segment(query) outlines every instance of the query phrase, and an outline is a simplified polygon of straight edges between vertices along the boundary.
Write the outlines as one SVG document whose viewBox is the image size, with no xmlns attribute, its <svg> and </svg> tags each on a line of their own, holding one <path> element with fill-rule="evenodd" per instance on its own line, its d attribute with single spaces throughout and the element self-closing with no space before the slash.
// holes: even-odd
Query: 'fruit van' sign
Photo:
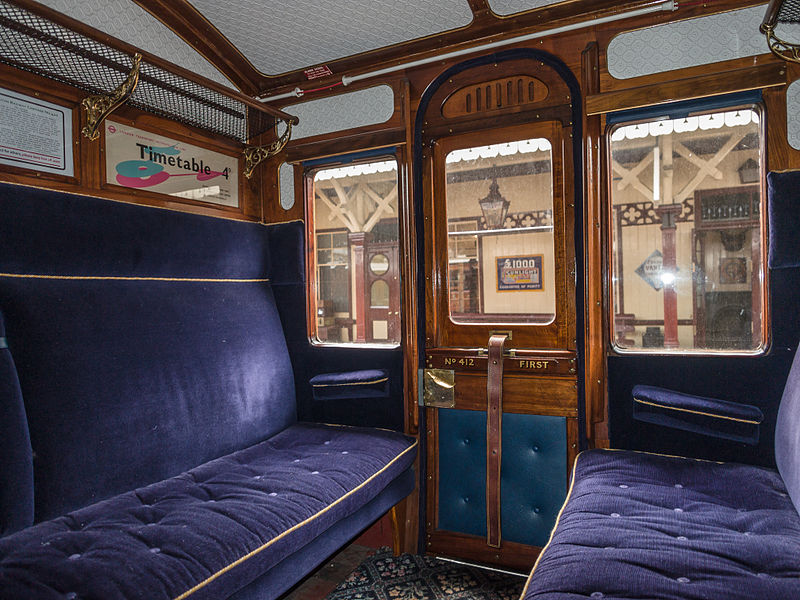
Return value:
<svg viewBox="0 0 800 600">
<path fill-rule="evenodd" d="M 108 183 L 231 207 L 238 207 L 238 162 L 237 158 L 164 137 L 111 121 L 105 121 L 106 160 L 106 179 Z"/>
<path fill-rule="evenodd" d="M 497 278 L 497 291 L 543 290 L 542 254 L 525 256 L 501 257 L 496 258 Z"/>
</svg>

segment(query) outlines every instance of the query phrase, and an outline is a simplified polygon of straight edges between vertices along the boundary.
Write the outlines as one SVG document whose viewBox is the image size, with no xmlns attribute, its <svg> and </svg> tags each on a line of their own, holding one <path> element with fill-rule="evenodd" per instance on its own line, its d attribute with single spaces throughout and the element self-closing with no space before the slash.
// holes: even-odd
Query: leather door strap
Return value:
<svg viewBox="0 0 800 600">
<path fill-rule="evenodd" d="M 502 418 L 503 352 L 507 335 L 492 335 L 489 340 L 488 352 L 487 393 L 487 449 L 486 472 L 487 542 L 489 546 L 499 548 L 501 541 L 500 486 L 502 439 Z"/>
</svg>

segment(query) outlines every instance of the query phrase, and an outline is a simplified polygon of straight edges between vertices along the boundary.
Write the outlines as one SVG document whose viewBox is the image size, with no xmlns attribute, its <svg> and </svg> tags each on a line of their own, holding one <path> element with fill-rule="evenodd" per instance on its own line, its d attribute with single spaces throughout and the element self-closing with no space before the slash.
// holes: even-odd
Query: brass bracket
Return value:
<svg viewBox="0 0 800 600">
<path fill-rule="evenodd" d="M 88 96 L 82 100 L 82 105 L 86 110 L 87 124 L 83 127 L 82 132 L 87 138 L 93 141 L 99 137 L 99 129 L 103 121 L 107 117 L 130 97 L 138 84 L 142 54 L 136 53 L 132 60 L 132 68 L 127 78 L 113 91 L 109 94 L 101 94 Z"/>
<path fill-rule="evenodd" d="M 286 145 L 291 138 L 292 125 L 292 121 L 283 121 L 286 125 L 286 129 L 280 138 L 269 144 L 261 146 L 248 146 L 243 151 L 246 162 L 244 172 L 244 176 L 249 179 L 252 175 L 255 169 L 260 163 L 281 151 Z"/>
<path fill-rule="evenodd" d="M 445 369 L 425 369 L 423 372 L 423 385 L 422 404 L 427 407 L 442 408 L 453 408 L 455 405 L 455 392 L 454 371 Z"/>
<path fill-rule="evenodd" d="M 768 46 L 772 53 L 782 59 L 791 62 L 800 63 L 800 45 L 785 41 L 777 36 L 774 31 L 774 27 L 770 25 L 762 25 L 761 30 L 765 35 Z"/>
</svg>

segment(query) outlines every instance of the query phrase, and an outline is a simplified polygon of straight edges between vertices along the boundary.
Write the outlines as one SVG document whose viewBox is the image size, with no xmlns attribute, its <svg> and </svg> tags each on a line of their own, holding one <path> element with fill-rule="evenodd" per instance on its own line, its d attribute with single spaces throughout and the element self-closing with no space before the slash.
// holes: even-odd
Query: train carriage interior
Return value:
<svg viewBox="0 0 800 600">
<path fill-rule="evenodd" d="M 241 0 L 0 0 L 0 600 L 685 600 L 800 600 L 800 0 L 762 0 L 307 0 L 288 2 Z"/>
</svg>

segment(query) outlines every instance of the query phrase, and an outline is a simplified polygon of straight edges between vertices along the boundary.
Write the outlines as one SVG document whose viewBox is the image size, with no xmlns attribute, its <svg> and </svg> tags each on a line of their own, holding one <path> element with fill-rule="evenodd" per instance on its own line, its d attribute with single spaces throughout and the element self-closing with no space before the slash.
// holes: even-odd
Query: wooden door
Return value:
<svg viewBox="0 0 800 600">
<path fill-rule="evenodd" d="M 503 67 L 509 76 L 498 79 L 496 65 L 488 82 L 486 69 L 465 72 L 437 93 L 443 105 L 425 129 L 424 179 L 426 304 L 425 382 L 452 378 L 453 405 L 427 406 L 427 493 L 426 546 L 431 553 L 528 570 L 548 536 L 566 494 L 568 471 L 576 453 L 578 408 L 575 315 L 575 253 L 571 107 L 566 85 L 548 68 L 519 75 L 529 64 L 513 62 Z M 506 335 L 501 376 L 489 375 L 488 341 L 491 335 Z M 501 422 L 494 425 L 486 409 L 492 380 L 502 388 Z"/>
</svg>

